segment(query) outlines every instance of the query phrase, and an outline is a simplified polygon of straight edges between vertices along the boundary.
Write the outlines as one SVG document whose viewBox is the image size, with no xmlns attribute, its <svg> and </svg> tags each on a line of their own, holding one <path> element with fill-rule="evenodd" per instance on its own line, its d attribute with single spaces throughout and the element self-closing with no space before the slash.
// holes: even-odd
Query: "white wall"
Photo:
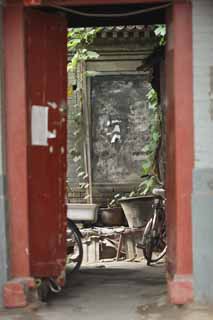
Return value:
<svg viewBox="0 0 213 320">
<path fill-rule="evenodd" d="M 193 266 L 194 292 L 195 300 L 202 303 L 213 303 L 213 283 L 210 279 L 213 271 L 213 256 L 212 252 L 213 234 L 213 0 L 193 0 L 193 52 L 194 56 L 193 60 L 194 82 L 194 128 L 195 164 L 193 172 L 192 214 L 193 244 Z"/>
<path fill-rule="evenodd" d="M 213 168 L 213 0 L 193 0 L 193 34 L 194 76 L 194 106 L 195 150 L 195 167 L 200 168 L 210 167 Z"/>
</svg>

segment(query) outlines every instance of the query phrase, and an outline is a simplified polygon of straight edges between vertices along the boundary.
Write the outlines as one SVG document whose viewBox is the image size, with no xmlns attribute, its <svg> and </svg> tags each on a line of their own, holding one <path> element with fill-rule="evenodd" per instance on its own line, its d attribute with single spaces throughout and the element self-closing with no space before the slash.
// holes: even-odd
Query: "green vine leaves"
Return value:
<svg viewBox="0 0 213 320">
<path fill-rule="evenodd" d="M 78 167 L 76 171 L 76 174 L 79 180 L 79 184 L 80 188 L 85 190 L 87 194 L 86 194 L 85 198 L 87 201 L 90 196 L 89 193 L 90 184 L 89 186 L 89 179 L 87 171 L 88 164 L 86 162 L 85 140 L 86 132 L 85 117 L 83 113 L 83 107 L 85 99 L 84 86 L 84 77 L 93 76 L 92 71 L 88 72 L 85 69 L 84 61 L 98 59 L 99 55 L 97 52 L 89 50 L 89 46 L 93 43 L 96 38 L 98 33 L 103 29 L 101 28 L 72 28 L 68 30 L 68 40 L 67 45 L 68 51 L 68 55 L 70 58 L 68 65 L 68 71 L 75 73 L 78 79 L 76 93 L 78 98 L 77 100 L 77 104 L 71 107 L 69 113 L 71 120 L 74 138 L 72 143 L 72 147 L 69 151 L 72 157 L 74 162 L 77 163 Z"/>
<path fill-rule="evenodd" d="M 72 56 L 71 60 L 68 64 L 68 70 L 75 70 L 79 62 L 96 59 L 98 59 L 99 55 L 98 53 L 94 51 L 88 50 L 89 45 L 91 45 L 97 36 L 97 32 L 98 33 L 103 29 L 99 27 L 100 28 L 73 28 L 69 29 L 68 34 L 68 51 Z"/>
</svg>

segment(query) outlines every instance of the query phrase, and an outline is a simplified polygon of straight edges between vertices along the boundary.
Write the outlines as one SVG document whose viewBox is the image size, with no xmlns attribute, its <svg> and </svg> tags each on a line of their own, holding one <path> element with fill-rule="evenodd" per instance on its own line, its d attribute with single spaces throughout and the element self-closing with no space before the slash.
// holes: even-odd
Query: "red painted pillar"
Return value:
<svg viewBox="0 0 213 320">
<path fill-rule="evenodd" d="M 168 284 L 170 299 L 172 303 L 179 304 L 190 302 L 193 296 L 192 287 L 192 233 L 191 210 L 192 177 L 193 157 L 193 111 L 192 68 L 192 10 L 190 2 L 175 2 L 172 8 L 168 11 L 167 20 L 168 35 L 166 59 L 166 72 L 167 110 L 167 199 L 168 197 L 167 208 L 168 240 L 169 245 L 168 252 Z"/>
<path fill-rule="evenodd" d="M 10 275 L 12 280 L 5 285 L 4 290 L 4 300 L 5 306 L 10 307 L 22 306 L 26 305 L 26 298 L 25 294 L 26 288 L 32 287 L 32 282 L 30 278 L 29 250 L 28 201 L 27 168 L 27 119 L 26 96 L 25 58 L 24 10 L 22 5 L 7 5 L 4 10 L 4 42 L 5 64 L 5 92 L 6 114 L 6 139 L 7 171 L 8 180 L 9 226 L 10 246 L 9 250 L 10 254 Z"/>
</svg>

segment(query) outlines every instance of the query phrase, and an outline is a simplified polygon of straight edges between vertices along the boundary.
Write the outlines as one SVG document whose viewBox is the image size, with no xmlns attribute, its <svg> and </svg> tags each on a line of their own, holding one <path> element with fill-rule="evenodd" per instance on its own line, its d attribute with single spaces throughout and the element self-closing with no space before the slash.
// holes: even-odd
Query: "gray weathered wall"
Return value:
<svg viewBox="0 0 213 320">
<path fill-rule="evenodd" d="M 127 61 L 123 61 L 121 66 L 119 60 L 115 68 L 112 64 L 105 61 L 100 68 L 108 70 L 107 73 L 99 71 L 99 75 L 91 78 L 88 93 L 88 107 L 91 111 L 91 131 L 90 129 L 91 142 L 92 174 L 94 201 L 103 205 L 107 205 L 111 200 L 114 194 L 119 192 L 126 193 L 130 192 L 140 181 L 142 160 L 146 158 L 143 148 L 149 139 L 149 110 L 146 95 L 150 87 L 149 74 L 144 74 L 136 71 L 136 66 L 141 64 L 140 60 L 131 63 Z M 68 171 L 68 175 L 73 192 L 70 193 L 70 198 L 78 202 L 84 202 L 84 191 L 78 187 L 81 178 L 77 178 L 76 169 L 79 165 L 79 162 L 74 162 L 72 154 L 67 157 L 69 162 Z M 70 101 L 68 117 L 69 121 L 68 131 L 69 135 L 68 150 L 72 144 L 74 138 L 71 116 L 72 103 L 76 103 L 74 95 Z M 120 137 L 119 141 L 112 142 L 117 133 L 112 131 L 119 127 L 120 132 L 118 134 Z M 96 64 L 88 67 L 92 69 L 99 68 L 99 65 Z M 123 69 L 124 74 L 119 74 L 119 67 Z M 130 67 L 133 71 L 124 71 Z M 114 122 L 118 119 L 118 123 Z"/>
<path fill-rule="evenodd" d="M 193 50 L 194 60 L 193 62 L 194 68 L 194 132 L 195 161 L 193 179 L 192 211 L 193 227 L 193 251 L 194 273 L 194 279 L 195 299 L 200 302 L 208 302 L 213 303 L 213 284 L 212 280 L 213 262 L 212 246 L 213 240 L 213 145 L 212 141 L 213 137 L 213 0 L 193 0 Z"/>
<path fill-rule="evenodd" d="M 125 74 L 127 75 L 105 75 L 94 77 L 91 81 L 91 98 L 92 120 L 92 170 L 94 183 L 105 184 L 132 184 L 140 182 L 141 170 L 142 161 L 148 157 L 143 150 L 149 140 L 149 114 L 150 114 L 148 102 L 146 96 L 151 86 L 148 80 L 148 75 Z"/>
<path fill-rule="evenodd" d="M 143 60 L 152 52 L 154 44 L 149 31 L 137 34 L 138 30 L 134 35 L 126 38 L 122 37 L 118 33 L 115 38 L 111 36 L 104 38 L 98 38 L 93 49 L 99 52 L 101 57 L 96 61 L 91 61 L 87 62 L 87 70 L 97 72 L 100 76 L 88 79 L 88 87 L 87 96 L 88 106 L 91 110 L 92 128 L 90 132 L 91 136 L 91 148 L 94 201 L 103 205 L 107 205 L 111 200 L 114 194 L 120 192 L 125 193 L 130 191 L 137 185 L 140 180 L 141 170 L 141 161 L 144 157 L 142 149 L 147 139 L 149 122 L 148 115 L 146 94 L 149 83 L 148 75 L 142 76 L 137 70 L 143 64 Z M 122 144 L 118 143 L 112 144 L 106 142 L 100 129 L 102 123 L 106 117 L 114 116 L 119 113 L 122 120 L 121 128 L 123 137 Z M 124 78 L 132 72 L 131 79 L 135 76 L 139 83 L 134 86 L 130 87 L 125 91 L 120 90 L 120 97 L 114 93 L 112 85 L 105 90 L 100 91 L 97 87 L 97 81 L 108 75 L 112 77 L 123 77 L 118 75 L 122 73 Z M 68 194 L 71 201 L 83 202 L 84 190 L 79 188 L 79 180 L 76 174 L 76 169 L 80 163 L 74 163 L 71 154 L 68 157 L 68 179 L 73 190 Z M 68 150 L 72 148 L 73 138 L 73 127 L 71 118 L 72 109 L 72 105 L 76 103 L 76 93 L 69 99 L 68 120 Z M 69 83 L 75 83 L 71 73 Z M 134 104 L 134 108 L 130 109 L 130 103 Z M 94 100 L 94 94 L 99 98 Z M 108 135 L 107 140 L 111 139 Z M 96 88 L 93 87 L 96 82 Z M 140 76 L 140 80 L 136 77 Z M 110 110 L 106 109 L 110 106 Z M 128 40 L 128 47 L 126 44 Z"/>
<path fill-rule="evenodd" d="M 4 127 L 3 94 L 3 57 L 2 36 L 3 38 L 2 31 L 2 7 L 0 4 L 0 308 L 2 304 L 2 285 L 6 282 L 8 274 L 7 255 L 6 227 L 6 201 L 5 197 L 6 187 L 5 183 L 6 183 L 5 173 L 4 150 Z"/>
</svg>

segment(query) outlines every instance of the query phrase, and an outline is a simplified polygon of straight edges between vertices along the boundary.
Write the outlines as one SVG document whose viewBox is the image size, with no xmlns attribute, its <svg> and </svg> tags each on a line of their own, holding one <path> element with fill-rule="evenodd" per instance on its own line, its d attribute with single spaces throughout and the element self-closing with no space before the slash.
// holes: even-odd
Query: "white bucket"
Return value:
<svg viewBox="0 0 213 320">
<path fill-rule="evenodd" d="M 67 218 L 72 220 L 75 221 L 86 221 L 95 222 L 97 219 L 97 212 L 98 206 L 97 204 L 71 203 L 67 203 Z"/>
</svg>

